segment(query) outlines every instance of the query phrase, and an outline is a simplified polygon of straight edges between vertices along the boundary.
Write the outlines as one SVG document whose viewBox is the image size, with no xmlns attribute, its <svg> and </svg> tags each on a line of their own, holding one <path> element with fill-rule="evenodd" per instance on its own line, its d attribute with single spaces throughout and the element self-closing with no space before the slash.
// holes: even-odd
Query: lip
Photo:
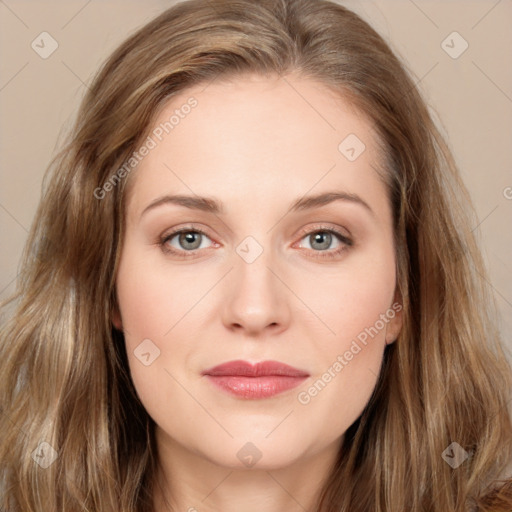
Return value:
<svg viewBox="0 0 512 512">
<path fill-rule="evenodd" d="M 253 364 L 246 361 L 238 360 L 227 362 L 203 371 L 202 375 L 207 377 L 209 381 L 227 393 L 246 399 L 261 399 L 271 397 L 298 386 L 308 377 L 309 373 L 276 361 L 266 361 Z"/>
</svg>

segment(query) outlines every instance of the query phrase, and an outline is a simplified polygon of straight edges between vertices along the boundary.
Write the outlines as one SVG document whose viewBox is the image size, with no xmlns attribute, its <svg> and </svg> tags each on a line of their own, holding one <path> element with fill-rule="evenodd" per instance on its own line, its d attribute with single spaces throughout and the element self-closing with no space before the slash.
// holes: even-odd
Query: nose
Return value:
<svg viewBox="0 0 512 512">
<path fill-rule="evenodd" d="M 222 321 L 228 330 L 244 332 L 249 336 L 256 336 L 264 334 L 277 334 L 287 329 L 290 319 L 290 292 L 284 283 L 283 277 L 276 262 L 272 260 L 270 252 L 266 250 L 254 261 L 248 262 L 234 254 L 234 267 L 224 282 L 226 299 L 222 307 Z"/>
</svg>

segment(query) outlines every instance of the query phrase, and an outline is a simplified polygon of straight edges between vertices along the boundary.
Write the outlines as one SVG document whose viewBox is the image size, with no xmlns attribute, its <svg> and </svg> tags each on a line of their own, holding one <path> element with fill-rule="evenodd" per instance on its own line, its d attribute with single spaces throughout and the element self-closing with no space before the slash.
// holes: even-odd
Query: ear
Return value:
<svg viewBox="0 0 512 512">
<path fill-rule="evenodd" d="M 397 286 L 395 292 L 393 302 L 391 306 L 388 311 L 388 316 L 390 319 L 386 326 L 386 333 L 385 337 L 386 341 L 386 345 L 388 345 L 395 342 L 402 328 L 403 324 L 403 302 L 401 294 Z"/>
<path fill-rule="evenodd" d="M 118 305 L 116 302 L 113 306 L 111 316 L 113 325 L 117 330 L 122 331 L 123 329 L 122 321 Z"/>
</svg>

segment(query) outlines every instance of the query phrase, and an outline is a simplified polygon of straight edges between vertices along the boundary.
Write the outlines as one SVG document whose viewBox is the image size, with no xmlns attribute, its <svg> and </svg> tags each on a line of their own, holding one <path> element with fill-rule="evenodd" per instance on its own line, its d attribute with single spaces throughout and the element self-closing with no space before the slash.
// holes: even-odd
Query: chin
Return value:
<svg viewBox="0 0 512 512">
<path fill-rule="evenodd" d="M 211 451 L 211 443 L 209 452 L 204 452 L 200 451 L 204 457 L 214 464 L 234 470 L 274 470 L 286 467 L 292 465 L 305 454 L 302 449 L 304 445 L 296 444 L 284 444 L 281 439 L 269 440 L 271 439 L 260 439 L 254 436 L 248 436 L 244 438 L 238 438 L 232 439 L 214 452 Z"/>
</svg>

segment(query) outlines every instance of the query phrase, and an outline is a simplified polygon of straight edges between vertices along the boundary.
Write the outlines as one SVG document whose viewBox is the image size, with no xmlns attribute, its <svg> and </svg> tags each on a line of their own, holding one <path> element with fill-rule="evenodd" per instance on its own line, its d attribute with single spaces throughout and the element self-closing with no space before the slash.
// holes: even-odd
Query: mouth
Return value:
<svg viewBox="0 0 512 512">
<path fill-rule="evenodd" d="M 296 387 L 309 377 L 309 373 L 276 361 L 266 361 L 254 364 L 241 360 L 237 360 L 221 364 L 204 371 L 202 375 L 207 377 L 209 381 L 223 391 L 244 399 L 262 399 L 271 397 Z"/>
</svg>

